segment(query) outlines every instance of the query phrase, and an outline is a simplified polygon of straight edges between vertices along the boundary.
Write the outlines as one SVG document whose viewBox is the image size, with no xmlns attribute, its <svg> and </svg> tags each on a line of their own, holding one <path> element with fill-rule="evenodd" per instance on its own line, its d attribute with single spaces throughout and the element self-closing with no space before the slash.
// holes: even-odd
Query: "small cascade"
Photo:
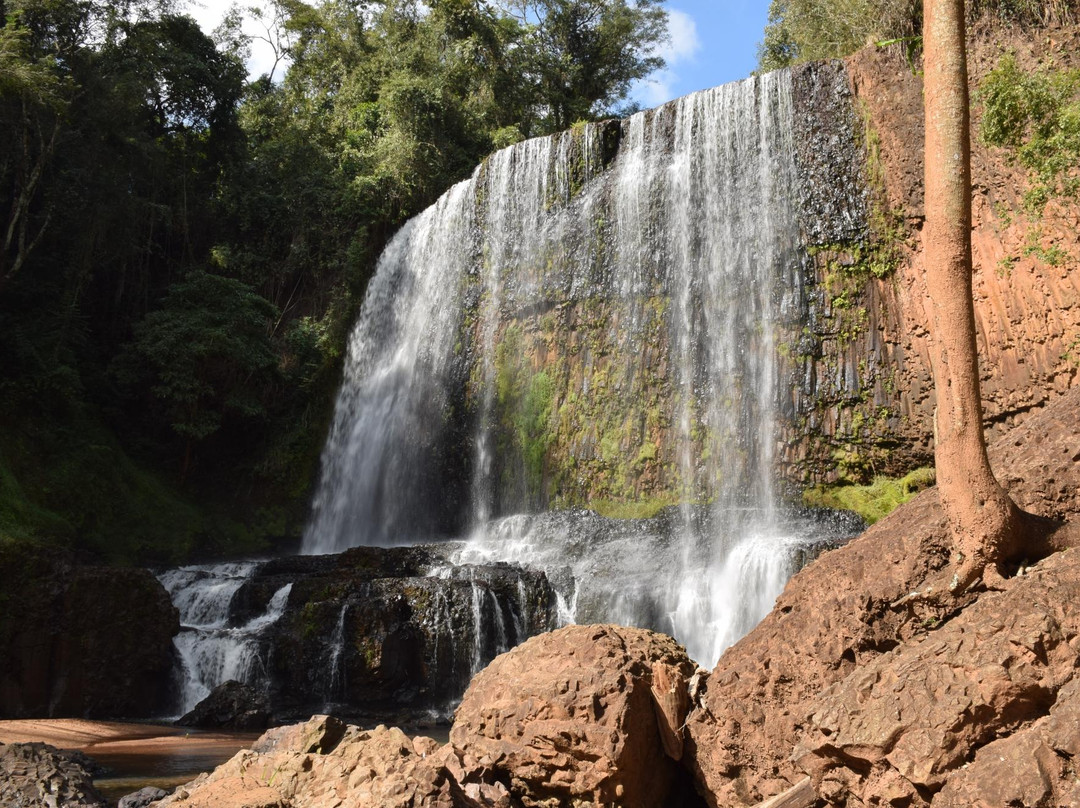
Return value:
<svg viewBox="0 0 1080 808">
<path fill-rule="evenodd" d="M 464 560 L 464 545 L 452 544 L 447 546 L 447 556 L 451 563 L 443 563 L 432 568 L 430 574 L 437 579 L 449 582 L 447 588 L 440 591 L 434 612 L 437 618 L 434 633 L 437 648 L 447 643 L 456 660 L 453 671 L 468 674 L 461 681 L 462 687 L 496 656 L 509 650 L 529 637 L 555 627 L 559 623 L 554 603 L 545 604 L 533 614 L 529 610 L 530 597 L 535 597 L 535 580 L 529 583 L 511 566 Z M 452 614 L 463 612 L 469 616 L 455 629 Z"/>
<path fill-rule="evenodd" d="M 471 671 L 475 672 L 481 669 L 484 659 L 485 612 L 483 606 L 483 591 L 477 582 L 473 580 L 470 586 L 473 622 L 473 639 Z"/>
<path fill-rule="evenodd" d="M 293 584 L 282 585 L 271 597 L 264 612 L 238 625 L 231 620 L 231 608 L 236 594 L 258 568 L 258 563 L 197 565 L 164 572 L 159 578 L 180 612 L 181 631 L 174 640 L 180 661 L 179 714 L 188 713 L 217 686 L 231 679 L 264 689 L 268 686 L 264 642 L 265 632 L 280 619 L 286 607 Z"/>
<path fill-rule="evenodd" d="M 329 671 L 329 680 L 327 690 L 324 694 L 324 701 L 327 706 L 343 698 L 347 688 L 344 660 L 346 620 L 349 608 L 348 602 L 343 604 L 333 632 L 329 639 L 328 667 Z"/>
</svg>

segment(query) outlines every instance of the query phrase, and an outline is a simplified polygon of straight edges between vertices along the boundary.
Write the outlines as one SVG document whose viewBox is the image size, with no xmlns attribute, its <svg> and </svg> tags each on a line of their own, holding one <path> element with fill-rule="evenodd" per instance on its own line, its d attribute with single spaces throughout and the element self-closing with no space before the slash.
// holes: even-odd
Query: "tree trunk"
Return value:
<svg viewBox="0 0 1080 808">
<path fill-rule="evenodd" d="M 927 286 L 932 305 L 933 338 L 931 352 L 937 403 L 935 414 L 935 461 L 939 494 L 958 555 L 951 590 L 963 591 L 981 576 L 996 576 L 998 563 L 1021 551 L 1024 515 L 1000 486 L 990 468 L 983 435 L 981 398 L 972 289 L 970 143 L 964 14 L 964 0 L 928 0 L 924 5 L 925 171 L 926 216 L 924 247 Z"/>
</svg>

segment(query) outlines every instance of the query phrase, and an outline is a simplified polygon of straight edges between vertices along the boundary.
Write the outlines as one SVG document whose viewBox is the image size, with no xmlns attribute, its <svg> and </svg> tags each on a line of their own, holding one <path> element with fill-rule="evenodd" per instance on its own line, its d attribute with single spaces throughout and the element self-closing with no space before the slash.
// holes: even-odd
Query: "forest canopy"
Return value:
<svg viewBox="0 0 1080 808">
<path fill-rule="evenodd" d="M 256 10 L 235 8 L 211 37 L 173 0 L 0 0 L 0 350 L 0 539 L 34 538 L 71 543 L 123 560 L 176 559 L 200 552 L 234 551 L 297 536 L 332 404 L 347 329 L 383 246 L 397 227 L 466 175 L 492 150 L 588 120 L 631 112 L 630 87 L 659 67 L 668 24 L 660 0 L 270 0 Z M 251 42 L 240 29 L 243 15 L 257 14 L 279 59 L 273 73 L 248 81 L 244 64 Z"/>
</svg>

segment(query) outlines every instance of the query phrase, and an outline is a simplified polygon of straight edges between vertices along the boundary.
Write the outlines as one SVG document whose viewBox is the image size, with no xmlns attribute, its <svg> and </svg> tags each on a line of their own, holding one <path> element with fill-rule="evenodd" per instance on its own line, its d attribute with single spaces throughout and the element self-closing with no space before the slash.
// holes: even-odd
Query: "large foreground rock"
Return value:
<svg viewBox="0 0 1080 808">
<path fill-rule="evenodd" d="M 669 637 L 644 630 L 601 625 L 568 627 L 536 637 L 498 658 L 474 678 L 456 714 L 450 742 L 462 763 L 465 783 L 505 783 L 523 806 L 577 806 L 614 804 L 628 808 L 645 808 L 692 803 L 694 798 L 683 791 L 687 778 L 677 762 L 682 755 L 681 728 L 689 706 L 687 684 L 695 669 L 682 648 Z"/>
<path fill-rule="evenodd" d="M 986 594 L 943 627 L 874 660 L 820 694 L 810 705 L 811 720 L 796 755 L 799 766 L 812 776 L 817 793 L 835 803 L 925 805 L 978 750 L 983 757 L 933 801 L 934 805 L 1016 805 L 1031 806 L 1076 804 L 1077 782 L 1069 762 L 1080 748 L 1080 701 L 1075 677 L 1080 660 L 1080 549 L 1052 556 L 1022 577 L 1011 579 L 1005 591 Z"/>
<path fill-rule="evenodd" d="M 326 716 L 316 716 L 306 723 L 270 730 L 248 750 L 243 750 L 213 772 L 201 776 L 154 805 L 190 808 L 478 808 L 479 804 L 468 797 L 436 754 L 439 744 L 428 738 L 411 739 L 399 729 L 381 726 L 368 732 Z"/>
<path fill-rule="evenodd" d="M 792 579 L 767 619 L 725 654 L 705 682 L 705 693 L 688 718 L 688 751 L 701 791 L 713 805 L 751 805 L 789 789 L 812 771 L 817 787 L 853 805 L 894 795 L 898 805 L 926 804 L 973 754 L 968 771 L 988 764 L 978 749 L 1042 719 L 1050 708 L 1064 710 L 1056 694 L 1063 692 L 1077 660 L 1071 606 L 1065 605 L 1080 569 L 1071 550 L 1044 560 L 1032 575 L 1014 579 L 1005 594 L 971 593 L 946 607 L 907 594 L 946 584 L 951 545 L 935 489 L 921 495 L 846 546 L 826 554 Z M 1080 390 L 1073 390 L 992 445 L 991 461 L 1018 504 L 1042 516 L 1075 520 L 1080 510 Z M 904 704 L 878 701 L 890 685 Z M 931 741 L 945 744 L 945 753 L 928 751 Z M 882 710 L 875 730 L 867 710 Z M 942 801 L 955 792 L 952 785 L 940 791 Z M 1056 583 L 1040 591 L 1043 575 Z M 902 768 L 907 785 L 894 779 Z"/>
<path fill-rule="evenodd" d="M 91 775 L 82 763 L 74 756 L 43 743 L 0 745 L 0 806 L 7 808 L 105 808 L 106 802 L 93 786 Z"/>
</svg>

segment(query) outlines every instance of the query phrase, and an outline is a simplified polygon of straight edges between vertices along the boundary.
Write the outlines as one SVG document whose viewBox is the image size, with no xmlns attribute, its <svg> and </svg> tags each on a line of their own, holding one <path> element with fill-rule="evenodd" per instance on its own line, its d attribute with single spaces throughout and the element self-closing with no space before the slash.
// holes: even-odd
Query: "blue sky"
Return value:
<svg viewBox="0 0 1080 808">
<path fill-rule="evenodd" d="M 650 107 L 692 92 L 747 77 L 755 67 L 757 45 L 761 41 L 767 18 L 769 0 L 668 0 L 670 43 L 661 51 L 669 66 L 638 88 L 634 95 L 643 106 Z"/>
<path fill-rule="evenodd" d="M 633 96 L 644 107 L 651 107 L 688 93 L 747 77 L 756 65 L 756 47 L 762 36 L 767 16 L 769 0 L 668 0 L 670 42 L 661 51 L 669 66 L 635 88 Z M 209 33 L 219 22 L 232 0 L 188 0 L 187 9 Z M 268 70 L 274 59 L 265 44 L 254 41 L 248 67 L 254 77 Z M 263 33 L 254 22 L 249 21 L 245 28 L 256 36 Z M 251 0 L 247 0 L 240 5 L 249 5 Z"/>
</svg>

